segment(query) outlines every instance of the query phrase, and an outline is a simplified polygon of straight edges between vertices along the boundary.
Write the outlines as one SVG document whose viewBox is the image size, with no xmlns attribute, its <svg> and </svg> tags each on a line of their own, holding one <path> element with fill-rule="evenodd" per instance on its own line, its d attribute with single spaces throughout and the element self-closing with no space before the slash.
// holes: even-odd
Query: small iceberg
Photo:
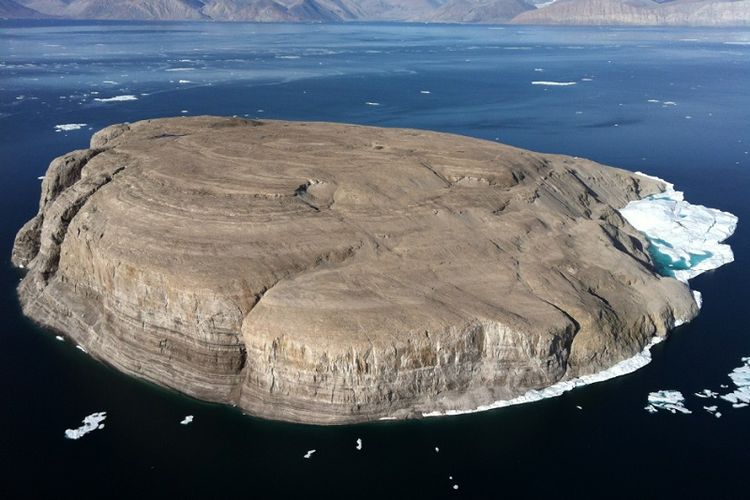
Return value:
<svg viewBox="0 0 750 500">
<path fill-rule="evenodd" d="M 650 413 L 655 413 L 661 410 L 669 411 L 673 414 L 679 413 L 688 414 L 693 413 L 684 406 L 684 397 L 681 392 L 672 390 L 661 390 L 659 391 L 653 392 L 648 395 L 648 405 L 644 408 Z"/>
<path fill-rule="evenodd" d="M 382 104 L 378 102 L 371 102 L 369 101 L 364 103 L 369 106 L 379 106 Z"/>
<path fill-rule="evenodd" d="M 356 440 L 356 449 L 358 450 L 362 450 L 363 445 L 361 437 Z"/>
<path fill-rule="evenodd" d="M 61 132 L 78 130 L 88 125 L 85 123 L 71 123 L 69 124 L 61 124 L 55 125 L 55 132 Z"/>
<path fill-rule="evenodd" d="M 314 449 L 310 450 L 308 450 L 304 456 L 305 459 L 308 459 L 317 451 Z"/>
<path fill-rule="evenodd" d="M 108 98 L 95 98 L 94 101 L 101 102 L 113 102 L 132 101 L 139 100 L 135 95 L 119 95 L 121 96 L 116 96 Z"/>
<path fill-rule="evenodd" d="M 730 246 L 721 243 L 733 234 L 737 226 L 738 218 L 733 214 L 719 210 L 691 204 L 685 200 L 682 192 L 675 190 L 673 185 L 662 180 L 656 179 L 666 184 L 666 190 L 662 193 L 631 202 L 619 212 L 636 229 L 645 234 L 649 242 L 649 251 L 658 270 L 663 274 L 685 282 L 704 272 L 715 269 L 734 260 L 733 253 Z M 637 175 L 650 177 L 637 171 Z"/>
<path fill-rule="evenodd" d="M 577 84 L 577 82 L 567 82 L 547 81 L 532 81 L 531 83 L 532 85 L 551 86 L 572 86 Z"/>
<path fill-rule="evenodd" d="M 180 423 L 182 425 L 187 425 L 193 422 L 194 418 L 194 416 L 192 415 L 186 415 Z"/>
<path fill-rule="evenodd" d="M 84 418 L 81 426 L 75 429 L 68 429 L 64 432 L 67 439 L 76 440 L 93 431 L 104 428 L 104 424 L 102 423 L 106 418 L 106 412 L 97 412 L 87 416 Z"/>
</svg>

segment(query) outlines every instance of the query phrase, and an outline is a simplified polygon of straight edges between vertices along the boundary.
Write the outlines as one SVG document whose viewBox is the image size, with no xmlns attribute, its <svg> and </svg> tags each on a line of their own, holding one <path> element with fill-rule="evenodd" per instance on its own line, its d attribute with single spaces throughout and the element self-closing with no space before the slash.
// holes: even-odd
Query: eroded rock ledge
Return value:
<svg viewBox="0 0 750 500">
<path fill-rule="evenodd" d="M 485 141 L 432 132 L 323 123 L 261 122 L 215 117 L 182 117 L 111 126 L 95 134 L 88 150 L 76 151 L 52 161 L 43 182 L 39 213 L 19 231 L 13 252 L 13 264 L 29 269 L 18 290 L 25 314 L 43 325 L 64 332 L 94 356 L 124 371 L 203 399 L 233 404 L 256 416 L 313 423 L 343 423 L 388 417 L 405 418 L 427 411 L 470 408 L 604 368 L 639 352 L 653 335 L 664 335 L 676 320 L 691 319 L 698 312 L 687 286 L 656 274 L 642 238 L 616 211 L 629 201 L 664 189 L 658 182 L 581 159 L 539 154 Z"/>
</svg>

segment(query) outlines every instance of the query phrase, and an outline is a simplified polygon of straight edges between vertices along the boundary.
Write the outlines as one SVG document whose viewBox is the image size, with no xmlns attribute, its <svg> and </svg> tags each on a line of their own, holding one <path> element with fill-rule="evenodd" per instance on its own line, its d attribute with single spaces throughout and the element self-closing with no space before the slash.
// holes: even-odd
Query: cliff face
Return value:
<svg viewBox="0 0 750 500">
<path fill-rule="evenodd" d="M 750 0 L 676 0 L 664 3 L 659 3 L 649 0 L 560 0 L 540 9 L 522 13 L 513 19 L 513 23 L 528 24 L 598 25 L 680 25 L 717 26 L 750 25 Z"/>
<path fill-rule="evenodd" d="M 661 189 L 659 183 L 584 160 L 529 152 L 485 141 L 431 132 L 317 123 L 261 122 L 209 117 L 154 120 L 110 127 L 93 136 L 89 150 L 76 151 L 52 161 L 43 182 L 39 213 L 19 231 L 12 257 L 14 264 L 29 270 L 18 289 L 25 314 L 40 323 L 65 333 L 93 355 L 122 370 L 203 399 L 234 404 L 257 416 L 305 422 L 338 423 L 389 417 L 403 418 L 430 410 L 467 409 L 607 367 L 640 351 L 653 335 L 664 335 L 676 319 L 687 320 L 697 312 L 687 287 L 655 273 L 641 237 L 615 211 L 629 201 Z"/>
</svg>

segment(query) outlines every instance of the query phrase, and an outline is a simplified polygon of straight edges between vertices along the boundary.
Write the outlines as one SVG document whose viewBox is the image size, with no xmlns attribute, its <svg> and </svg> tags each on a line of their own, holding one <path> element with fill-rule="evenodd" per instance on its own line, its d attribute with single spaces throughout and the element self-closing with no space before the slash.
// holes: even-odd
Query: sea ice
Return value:
<svg viewBox="0 0 750 500">
<path fill-rule="evenodd" d="M 356 449 L 358 450 L 362 450 L 363 444 L 362 445 L 362 440 L 363 439 L 359 438 L 356 441 Z"/>
<path fill-rule="evenodd" d="M 121 96 L 116 96 L 108 98 L 95 98 L 94 101 L 103 102 L 111 102 L 130 101 L 139 100 L 135 95 L 119 95 Z"/>
<path fill-rule="evenodd" d="M 181 79 L 177 82 L 180 84 L 186 84 L 193 83 L 189 80 L 187 80 Z"/>
<path fill-rule="evenodd" d="M 718 395 L 718 393 L 710 390 L 708 389 L 704 389 L 703 391 L 694 393 L 695 396 L 701 398 L 716 398 Z"/>
<path fill-rule="evenodd" d="M 61 124 L 55 125 L 55 128 L 56 132 L 69 131 L 78 130 L 88 125 L 85 123 L 71 123 L 69 124 Z"/>
<path fill-rule="evenodd" d="M 547 81 L 532 81 L 531 83 L 532 85 L 553 86 L 571 86 L 576 85 L 577 82 L 567 82 Z"/>
<path fill-rule="evenodd" d="M 99 412 L 86 416 L 83 420 L 82 425 L 76 429 L 67 429 L 64 436 L 68 439 L 76 440 L 89 433 L 95 430 L 104 428 L 104 424 L 102 423 L 106 418 L 106 412 Z"/>
<path fill-rule="evenodd" d="M 721 395 L 720 398 L 733 404 L 734 407 L 743 407 L 734 405 L 745 405 L 750 404 L 750 357 L 744 357 L 742 360 L 744 364 L 739 367 L 734 369 L 729 375 L 736 387 L 735 390 L 727 394 Z"/>
<path fill-rule="evenodd" d="M 184 417 L 184 419 L 179 423 L 182 425 L 187 425 L 193 422 L 194 418 L 194 416 L 192 415 L 188 415 Z"/>
<path fill-rule="evenodd" d="M 708 413 L 716 417 L 716 418 L 720 418 L 722 416 L 721 412 L 718 412 L 718 406 L 714 405 L 712 406 L 703 406 L 703 409 Z"/>
<path fill-rule="evenodd" d="M 683 193 L 675 190 L 673 185 L 662 180 L 666 186 L 666 190 L 662 193 L 631 202 L 619 212 L 636 229 L 645 234 L 649 241 L 651 255 L 661 271 L 685 282 L 701 273 L 717 268 L 734 260 L 730 246 L 721 243 L 735 232 L 738 219 L 733 214 L 719 210 L 691 204 L 684 200 Z M 637 174 L 649 177 L 644 174 L 637 172 Z"/>
<path fill-rule="evenodd" d="M 365 102 L 366 105 L 373 106 L 379 106 L 382 105 L 378 102 Z"/>
<path fill-rule="evenodd" d="M 63 337 L 59 335 L 55 336 L 56 340 L 60 341 L 64 341 L 64 337 Z"/>
<path fill-rule="evenodd" d="M 308 459 L 317 451 L 314 449 L 310 450 L 308 450 L 306 454 L 304 456 L 305 459 Z"/>
<path fill-rule="evenodd" d="M 648 395 L 648 405 L 644 408 L 651 413 L 656 413 L 659 409 L 669 411 L 674 414 L 678 412 L 685 414 L 693 413 L 684 406 L 684 397 L 679 391 L 669 390 L 661 390 L 659 391 L 653 392 Z"/>
</svg>

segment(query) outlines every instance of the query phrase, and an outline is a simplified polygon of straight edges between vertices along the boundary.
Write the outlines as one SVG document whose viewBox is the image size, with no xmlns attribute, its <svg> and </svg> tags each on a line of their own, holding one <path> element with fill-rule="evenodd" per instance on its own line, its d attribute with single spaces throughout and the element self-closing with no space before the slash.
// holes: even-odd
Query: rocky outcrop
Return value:
<svg viewBox="0 0 750 500">
<path fill-rule="evenodd" d="M 675 0 L 661 3 L 650 0 L 559 0 L 551 4 L 536 10 L 524 12 L 513 19 L 514 23 L 527 24 L 596 25 L 651 25 L 660 26 L 677 25 L 712 26 L 737 26 L 750 25 L 750 0 Z"/>
<path fill-rule="evenodd" d="M 29 270 L 18 288 L 24 312 L 39 323 L 65 333 L 94 356 L 126 372 L 203 399 L 233 404 L 256 416 L 304 422 L 341 423 L 388 417 L 404 418 L 435 410 L 471 408 L 605 368 L 640 351 L 653 335 L 664 335 L 676 320 L 690 319 L 698 312 L 687 286 L 656 274 L 642 238 L 616 211 L 630 201 L 664 188 L 656 181 L 580 159 L 533 153 L 485 141 L 432 132 L 320 123 L 302 123 L 198 117 L 152 120 L 110 127 L 93 136 L 90 149 L 71 153 L 52 162 L 43 182 L 39 213 L 19 231 L 12 257 L 15 265 Z"/>
</svg>

